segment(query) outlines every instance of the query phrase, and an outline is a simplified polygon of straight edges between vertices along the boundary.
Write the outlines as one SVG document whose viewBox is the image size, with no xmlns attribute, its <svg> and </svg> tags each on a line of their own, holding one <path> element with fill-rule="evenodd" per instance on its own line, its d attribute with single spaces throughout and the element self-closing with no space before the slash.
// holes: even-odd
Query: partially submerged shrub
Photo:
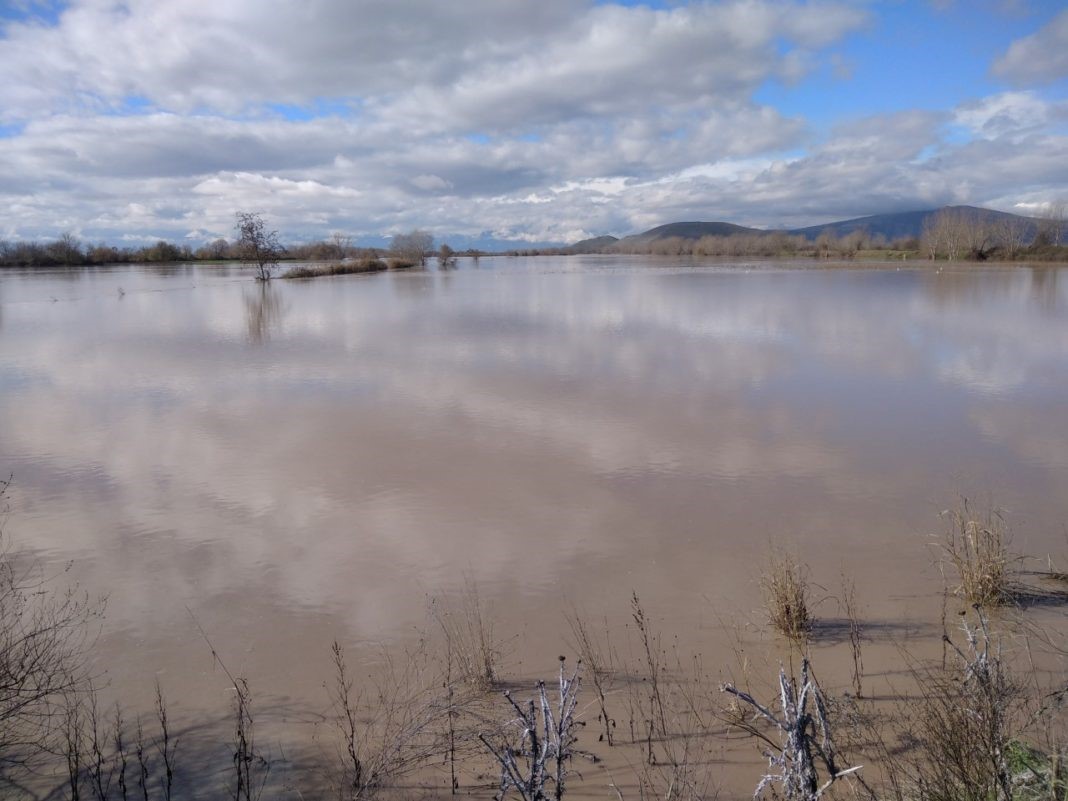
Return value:
<svg viewBox="0 0 1068 801">
<path fill-rule="evenodd" d="M 284 273 L 281 277 L 285 279 L 300 279 L 317 277 L 324 274 L 317 268 L 309 266 L 292 267 Z"/>
<path fill-rule="evenodd" d="M 459 596 L 451 599 L 435 599 L 431 607 L 431 613 L 441 630 L 445 641 L 447 674 L 479 690 L 489 690 L 498 682 L 498 664 L 500 653 L 494 638 L 492 621 L 485 611 L 476 584 L 469 582 Z"/>
<path fill-rule="evenodd" d="M 786 550 L 776 549 L 770 554 L 760 581 L 769 623 L 780 633 L 794 641 L 802 641 L 807 637 L 812 625 L 808 568 Z"/>
<path fill-rule="evenodd" d="M 1023 689 L 1006 668 L 1001 655 L 999 642 L 991 636 L 982 610 L 977 608 L 978 621 L 974 627 L 962 618 L 965 645 L 959 648 L 947 635 L 946 642 L 959 658 L 959 670 L 933 670 L 922 672 L 917 676 L 921 694 L 919 707 L 909 718 L 915 728 L 910 733 L 922 746 L 912 758 L 911 772 L 920 797 L 932 801 L 1011 801 L 1013 797 L 1012 779 L 1009 763 L 1009 747 L 1021 712 Z"/>
<path fill-rule="evenodd" d="M 1008 766 L 1013 782 L 1014 797 L 1019 801 L 1046 801 L 1046 799 L 1063 799 L 1068 797 L 1068 756 L 1062 751 L 1055 750 L 1048 754 L 1027 745 L 1017 740 L 1011 740 L 1008 745 Z"/>
<path fill-rule="evenodd" d="M 332 647 L 334 679 L 330 688 L 334 722 L 344 745 L 340 750 L 339 798 L 345 801 L 357 801 L 373 797 L 403 777 L 441 758 L 443 745 L 440 741 L 439 726 L 452 711 L 452 703 L 442 697 L 439 676 L 431 669 L 428 655 L 423 648 L 405 654 L 402 662 L 386 658 L 387 671 L 373 687 L 361 690 L 355 687 L 341 646 L 336 641 Z"/>
<path fill-rule="evenodd" d="M 544 682 L 538 682 L 536 700 L 531 698 L 525 706 L 517 703 L 508 691 L 504 694 L 517 716 L 510 724 L 519 732 L 518 740 L 513 743 L 504 732 L 497 739 L 480 734 L 479 738 L 495 759 L 501 771 L 498 799 L 503 799 L 509 791 L 514 789 L 523 801 L 546 801 L 550 796 L 557 801 L 564 795 L 570 764 L 575 754 L 576 728 L 579 724 L 575 717 L 580 680 L 580 665 L 568 676 L 563 656 L 561 657 L 557 693 L 551 703 Z"/>
<path fill-rule="evenodd" d="M 741 728 L 768 744 L 769 773 L 758 783 L 754 796 L 759 797 L 769 785 L 778 785 L 785 801 L 817 801 L 834 782 L 859 770 L 860 766 L 839 768 L 838 755 L 831 733 L 826 701 L 819 685 L 811 673 L 808 658 L 803 658 L 799 676 L 796 680 L 780 667 L 778 709 L 768 708 L 749 694 L 729 684 L 722 685 L 721 690 L 734 696 L 754 713 L 754 720 L 763 720 L 779 732 L 778 746 L 751 722 L 740 722 Z M 780 796 L 773 790 L 772 797 Z"/>
<path fill-rule="evenodd" d="M 291 268 L 283 274 L 281 278 L 292 279 L 299 279 L 352 274 L 358 274 L 383 271 L 387 269 L 387 265 L 382 260 L 368 257 L 357 261 L 346 261 L 331 264 L 315 266 L 299 266 Z"/>
<path fill-rule="evenodd" d="M 953 591 L 970 605 L 989 608 L 1012 600 L 1010 566 L 1012 559 L 1008 550 L 1009 534 L 1001 512 L 993 508 L 982 513 L 974 512 L 966 498 L 962 498 L 958 508 L 943 512 L 947 527 L 942 545 L 943 553 L 956 572 L 958 583 Z"/>
</svg>

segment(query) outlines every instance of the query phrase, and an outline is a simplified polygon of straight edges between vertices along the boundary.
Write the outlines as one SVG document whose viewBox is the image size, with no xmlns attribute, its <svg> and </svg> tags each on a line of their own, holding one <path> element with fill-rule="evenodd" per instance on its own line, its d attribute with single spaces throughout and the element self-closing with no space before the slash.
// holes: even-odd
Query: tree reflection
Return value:
<svg viewBox="0 0 1068 801">
<path fill-rule="evenodd" d="M 1045 312 L 1053 312 L 1057 311 L 1059 304 L 1058 278 L 1062 268 L 1054 266 L 1035 266 L 1030 269 L 1032 298 L 1034 303 Z"/>
<path fill-rule="evenodd" d="M 246 292 L 244 299 L 249 343 L 261 344 L 270 340 L 272 334 L 280 328 L 285 311 L 279 292 L 265 282 L 259 285 L 254 291 Z"/>
</svg>

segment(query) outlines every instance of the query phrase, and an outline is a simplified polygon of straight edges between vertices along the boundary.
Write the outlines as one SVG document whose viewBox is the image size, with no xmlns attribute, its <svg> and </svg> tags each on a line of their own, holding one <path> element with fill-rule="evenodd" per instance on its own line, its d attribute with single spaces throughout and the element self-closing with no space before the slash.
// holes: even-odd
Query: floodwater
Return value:
<svg viewBox="0 0 1068 801">
<path fill-rule="evenodd" d="M 503 644 L 505 672 L 519 679 L 549 676 L 569 646 L 562 613 L 574 607 L 622 631 L 633 590 L 656 623 L 702 652 L 705 666 L 729 662 L 727 631 L 760 623 L 758 570 L 771 545 L 788 546 L 807 560 L 823 601 L 816 615 L 841 616 L 833 601 L 843 572 L 854 578 L 864 617 L 902 638 L 938 623 L 942 587 L 931 539 L 943 529 L 938 515 L 962 494 L 1006 510 L 1016 550 L 1068 566 L 1068 271 L 1057 267 L 736 264 L 595 256 L 464 261 L 453 271 L 400 272 L 257 284 L 246 271 L 213 265 L 0 272 L 0 472 L 13 474 L 4 533 L 16 549 L 34 555 L 47 573 L 108 601 L 95 652 L 101 683 L 140 698 L 158 677 L 176 707 L 215 708 L 229 696 L 206 637 L 229 667 L 265 695 L 295 707 L 323 708 L 333 639 L 359 654 L 381 643 L 404 642 L 426 623 L 428 601 L 476 584 Z"/>
</svg>

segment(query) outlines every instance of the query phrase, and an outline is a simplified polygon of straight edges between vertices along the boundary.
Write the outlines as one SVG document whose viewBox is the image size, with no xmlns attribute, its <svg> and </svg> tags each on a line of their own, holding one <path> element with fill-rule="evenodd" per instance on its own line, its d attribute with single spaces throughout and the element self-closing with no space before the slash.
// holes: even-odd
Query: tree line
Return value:
<svg viewBox="0 0 1068 801">
<path fill-rule="evenodd" d="M 928 218 L 924 223 L 921 244 L 923 255 L 930 259 L 967 260 L 983 261 L 988 259 L 1015 260 L 1019 258 L 1037 259 L 1064 259 L 1068 254 L 1068 246 L 1063 245 L 1068 225 L 1063 204 L 1050 208 L 1041 218 L 1034 220 L 1013 215 L 992 217 L 980 214 L 969 208 L 946 208 Z"/>
<path fill-rule="evenodd" d="M 396 234 L 388 249 L 355 246 L 351 236 L 337 231 L 323 240 L 282 246 L 277 231 L 269 230 L 261 216 L 252 212 L 237 212 L 234 239 L 218 238 L 195 248 L 188 243 L 176 244 L 163 240 L 147 245 L 122 247 L 103 243 L 85 244 L 70 232 L 50 241 L 9 241 L 0 239 L 0 267 L 33 267 L 80 266 L 132 263 L 170 263 L 204 261 L 243 261 L 264 268 L 281 260 L 321 262 L 388 258 L 398 266 L 422 265 L 433 251 L 435 239 L 428 231 L 420 230 Z M 445 253 L 448 261 L 454 252 L 445 244 L 437 257 Z"/>
<path fill-rule="evenodd" d="M 123 247 L 101 243 L 97 244 L 83 243 L 70 233 L 51 241 L 25 241 L 13 242 L 0 240 L 0 266 L 36 267 L 101 265 L 106 264 L 211 261 L 244 261 L 245 255 L 240 239 L 231 240 L 219 238 L 195 248 L 185 243 L 178 245 L 161 239 L 152 245 Z M 352 245 L 350 237 L 339 235 L 337 239 L 333 237 L 319 241 L 285 246 L 278 257 L 282 259 L 305 261 L 327 261 L 381 254 L 383 250 L 372 248 L 360 248 Z"/>
<path fill-rule="evenodd" d="M 814 239 L 781 231 L 705 236 L 698 238 L 672 237 L 619 240 L 594 252 L 649 255 L 740 258 L 793 258 L 920 257 L 951 260 L 1013 260 L 1068 261 L 1068 210 L 1060 203 L 1035 220 L 1012 215 L 991 216 L 968 208 L 945 208 L 925 219 L 920 237 L 889 238 L 862 228 L 840 235 L 829 227 Z M 444 266 L 450 266 L 458 254 L 445 243 L 435 254 L 433 235 L 420 229 L 394 235 L 389 248 L 357 247 L 348 234 L 337 232 L 322 240 L 281 246 L 276 231 L 268 231 L 258 213 L 239 212 L 236 239 L 217 238 L 198 247 L 160 240 L 151 245 L 120 247 L 103 243 L 88 245 L 69 232 L 50 242 L 0 240 L 0 267 L 33 267 L 209 261 L 250 261 L 259 265 L 263 242 L 254 243 L 245 227 L 259 223 L 258 237 L 273 236 L 267 261 L 273 264 L 280 260 L 323 262 L 347 260 L 368 261 L 387 258 L 394 267 L 422 266 L 432 254 Z M 509 250 L 509 256 L 566 255 L 579 252 L 570 247 Z M 477 257 L 485 253 L 469 249 L 462 254 Z"/>
<path fill-rule="evenodd" d="M 831 228 L 826 229 L 813 239 L 783 231 L 708 235 L 697 238 L 663 237 L 652 239 L 630 238 L 616 241 L 592 252 L 612 254 L 745 258 L 853 258 L 864 256 L 889 258 L 912 257 L 952 260 L 1019 260 L 1068 261 L 1068 215 L 1063 204 L 1050 209 L 1040 218 L 1032 219 L 1011 215 L 991 215 L 967 208 L 945 208 L 925 219 L 920 236 L 891 238 L 859 228 L 840 235 Z M 568 255 L 580 251 L 569 247 L 511 250 L 508 255 Z"/>
</svg>

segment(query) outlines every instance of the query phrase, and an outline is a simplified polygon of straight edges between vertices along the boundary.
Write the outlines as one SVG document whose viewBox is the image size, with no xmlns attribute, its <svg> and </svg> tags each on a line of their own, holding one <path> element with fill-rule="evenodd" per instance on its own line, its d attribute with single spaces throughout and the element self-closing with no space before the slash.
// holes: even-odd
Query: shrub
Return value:
<svg viewBox="0 0 1068 801">
<path fill-rule="evenodd" d="M 769 623 L 779 632 L 794 641 L 804 641 L 813 624 L 810 613 L 808 568 L 785 550 L 778 549 L 770 554 L 760 581 Z"/>
<path fill-rule="evenodd" d="M 959 581 L 953 591 L 970 605 L 988 608 L 1012 600 L 1010 566 L 1012 559 L 1008 550 L 1009 534 L 1000 510 L 991 509 L 979 514 L 973 511 L 965 497 L 956 508 L 942 513 L 948 524 L 942 545 L 944 554 L 956 572 Z"/>
</svg>

